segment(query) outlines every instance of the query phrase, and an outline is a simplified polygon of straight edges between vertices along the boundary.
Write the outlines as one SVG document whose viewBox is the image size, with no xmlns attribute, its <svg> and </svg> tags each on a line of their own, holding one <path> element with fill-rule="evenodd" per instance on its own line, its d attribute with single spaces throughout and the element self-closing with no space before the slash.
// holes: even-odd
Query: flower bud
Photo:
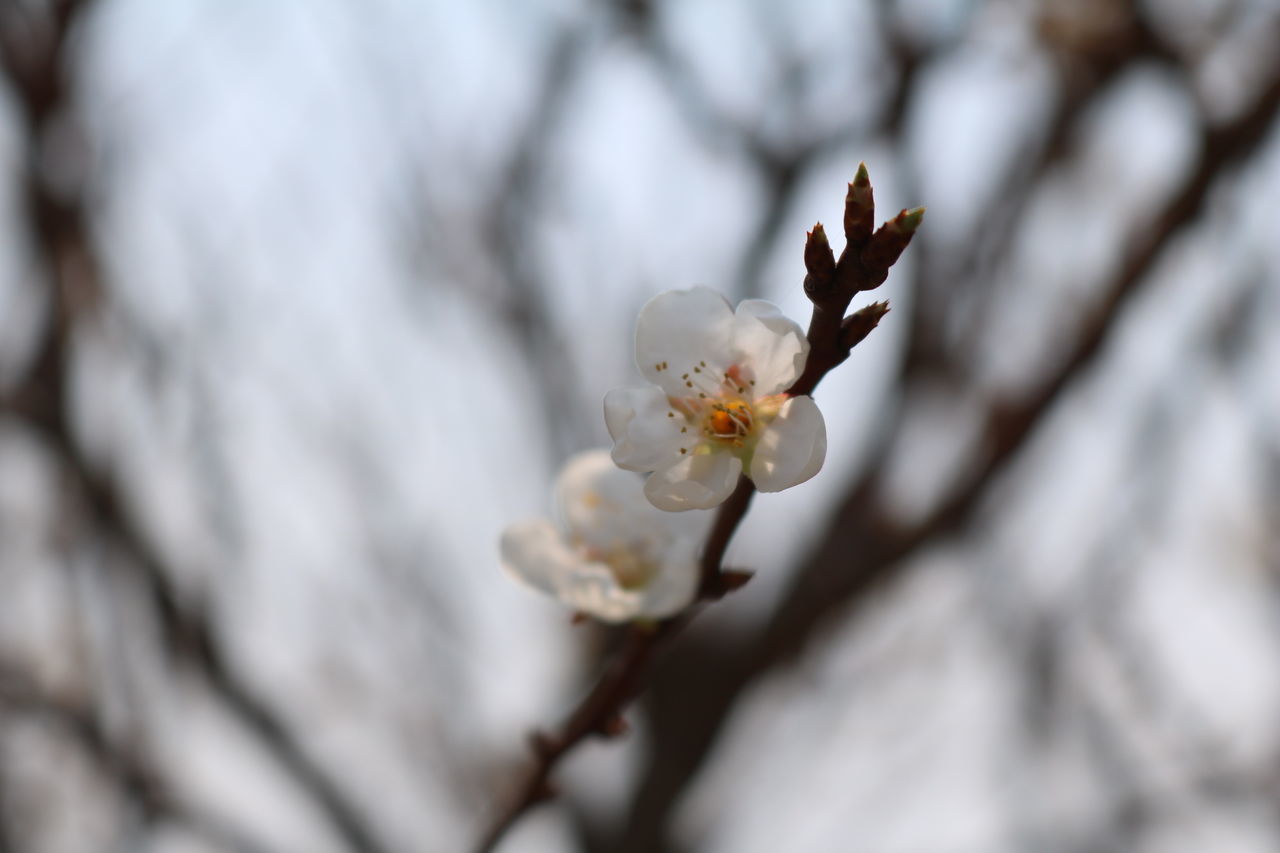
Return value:
<svg viewBox="0 0 1280 853">
<path fill-rule="evenodd" d="M 854 181 L 848 185 L 843 222 L 846 239 L 850 245 L 863 245 L 872 235 L 875 213 L 875 208 L 872 188 L 865 163 L 860 163 Z"/>
<path fill-rule="evenodd" d="M 823 226 L 819 221 L 807 235 L 804 253 L 804 258 L 807 270 L 815 276 L 829 276 L 835 270 L 835 260 L 833 251 L 830 245 Z"/>
<path fill-rule="evenodd" d="M 807 272 L 804 282 L 805 292 L 812 297 L 818 297 L 828 292 L 831 288 L 836 266 L 835 257 L 822 224 L 817 222 L 812 231 L 808 233 L 804 250 L 804 259 Z"/>
<path fill-rule="evenodd" d="M 868 274 L 868 286 L 861 289 L 868 290 L 878 286 L 887 278 L 888 270 L 896 263 L 922 222 L 925 210 L 924 206 L 912 209 L 904 209 L 893 219 L 881 226 L 874 234 L 862 254 L 862 263 Z"/>
<path fill-rule="evenodd" d="M 873 303 L 862 308 L 842 320 L 840 341 L 843 347 L 851 349 L 866 338 L 890 309 L 887 300 Z"/>
</svg>

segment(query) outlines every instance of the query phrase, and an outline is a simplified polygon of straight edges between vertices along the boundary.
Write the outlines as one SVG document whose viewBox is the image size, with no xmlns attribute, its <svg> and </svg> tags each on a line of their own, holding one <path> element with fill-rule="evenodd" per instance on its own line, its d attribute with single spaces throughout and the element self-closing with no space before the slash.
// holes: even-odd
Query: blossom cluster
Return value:
<svg viewBox="0 0 1280 853">
<path fill-rule="evenodd" d="M 573 457 L 563 468 L 553 489 L 557 518 L 528 521 L 509 526 L 500 541 L 503 566 L 518 579 L 557 598 L 576 611 L 608 622 L 666 618 L 685 608 L 697 594 L 699 546 L 708 524 L 707 514 L 731 494 L 744 474 L 759 491 L 776 492 L 809 480 L 821 469 L 826 453 L 825 422 L 811 397 L 786 393 L 804 371 L 810 345 L 802 329 L 769 302 L 746 299 L 735 309 L 713 289 L 697 287 L 658 294 L 640 312 L 635 335 L 635 362 L 648 385 L 613 389 L 604 398 L 604 415 L 613 450 L 592 450 Z M 649 474 L 645 481 L 631 471 Z"/>
</svg>

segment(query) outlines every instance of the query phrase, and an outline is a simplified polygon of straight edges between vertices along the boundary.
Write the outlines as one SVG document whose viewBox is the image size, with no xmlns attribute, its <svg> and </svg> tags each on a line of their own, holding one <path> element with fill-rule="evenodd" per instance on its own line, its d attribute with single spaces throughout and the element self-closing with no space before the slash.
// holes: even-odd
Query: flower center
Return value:
<svg viewBox="0 0 1280 853">
<path fill-rule="evenodd" d="M 751 405 L 740 399 L 727 399 L 713 402 L 703 418 L 703 432 L 708 438 L 735 446 L 741 446 L 744 439 L 751 434 L 754 421 Z"/>
<path fill-rule="evenodd" d="M 668 396 L 670 408 L 667 418 L 682 418 L 680 432 L 682 437 L 687 436 L 689 443 L 679 449 L 681 454 L 713 452 L 718 449 L 725 449 L 747 458 L 761 429 L 777 415 L 786 398 L 785 393 L 756 398 L 751 370 L 737 363 L 721 371 L 704 361 L 700 361 L 679 377 L 689 393 L 685 396 Z M 660 362 L 654 366 L 660 371 L 669 369 L 667 362 Z"/>
<path fill-rule="evenodd" d="M 605 556 L 604 561 L 610 568 L 619 585 L 626 590 L 635 590 L 645 588 L 656 572 L 656 565 L 632 549 L 622 548 L 616 549 Z"/>
<path fill-rule="evenodd" d="M 589 560 L 603 564 L 608 567 L 618 584 L 624 589 L 632 591 L 642 589 L 648 585 L 658 571 L 657 561 L 649 558 L 642 547 L 627 544 L 621 541 L 615 541 L 610 547 L 590 546 L 582 546 L 582 554 Z"/>
</svg>

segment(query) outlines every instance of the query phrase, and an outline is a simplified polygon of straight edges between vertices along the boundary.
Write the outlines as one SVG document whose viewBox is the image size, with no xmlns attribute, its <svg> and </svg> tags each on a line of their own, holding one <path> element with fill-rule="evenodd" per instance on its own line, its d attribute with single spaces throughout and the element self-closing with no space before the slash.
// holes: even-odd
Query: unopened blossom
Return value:
<svg viewBox="0 0 1280 853">
<path fill-rule="evenodd" d="M 683 609 L 694 597 L 699 581 L 698 551 L 707 520 L 701 515 L 679 517 L 656 510 L 644 497 L 641 477 L 616 467 L 606 449 L 578 453 L 563 467 L 554 489 L 558 519 L 525 521 L 508 527 L 501 537 L 500 547 L 503 566 L 518 579 L 563 601 L 570 609 L 610 622 L 665 618 Z"/>
<path fill-rule="evenodd" d="M 604 399 L 606 424 L 614 443 L 611 457 L 621 468 L 651 473 L 644 490 L 652 505 L 667 511 L 711 508 L 724 501 L 734 489 L 740 474 L 745 472 L 759 491 L 776 492 L 809 480 L 822 468 L 826 449 L 825 423 L 810 396 L 789 396 L 785 392 L 803 372 L 810 346 L 801 328 L 766 300 L 745 300 L 734 310 L 719 293 L 704 287 L 660 293 L 643 307 L 636 327 L 636 364 L 651 386 L 614 389 Z"/>
</svg>

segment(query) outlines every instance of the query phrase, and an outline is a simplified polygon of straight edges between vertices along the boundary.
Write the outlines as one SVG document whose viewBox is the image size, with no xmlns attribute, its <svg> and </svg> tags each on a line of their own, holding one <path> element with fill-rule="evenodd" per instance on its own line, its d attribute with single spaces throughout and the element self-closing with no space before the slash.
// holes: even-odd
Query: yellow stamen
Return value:
<svg viewBox="0 0 1280 853">
<path fill-rule="evenodd" d="M 712 409 L 707 414 L 704 421 L 704 433 L 711 438 L 737 444 L 751 433 L 754 419 L 751 406 L 743 400 L 731 400 L 727 402 L 714 404 Z"/>
</svg>

